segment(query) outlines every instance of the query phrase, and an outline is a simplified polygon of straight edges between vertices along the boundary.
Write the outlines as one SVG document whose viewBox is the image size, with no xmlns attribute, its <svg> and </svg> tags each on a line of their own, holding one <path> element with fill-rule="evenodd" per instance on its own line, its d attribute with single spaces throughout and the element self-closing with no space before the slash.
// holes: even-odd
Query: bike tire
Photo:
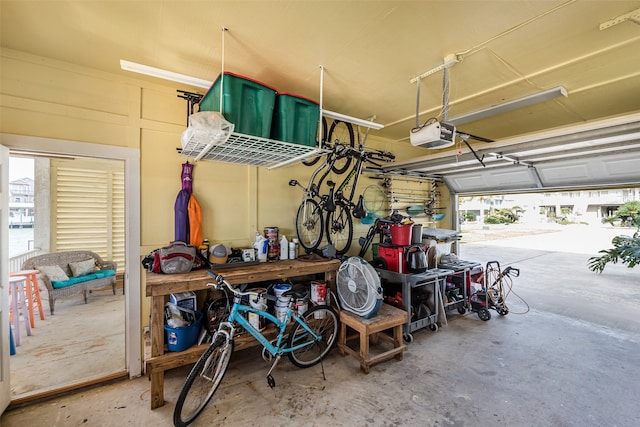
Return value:
<svg viewBox="0 0 640 427">
<path fill-rule="evenodd" d="M 322 210 L 318 202 L 312 199 L 305 199 L 299 207 L 296 216 L 296 232 L 300 243 L 307 252 L 311 252 L 319 246 L 324 234 L 324 223 Z"/>
<path fill-rule="evenodd" d="M 336 255 L 344 255 L 350 248 L 353 236 L 353 221 L 350 210 L 343 201 L 336 202 L 336 209 L 332 212 L 327 212 L 326 225 L 327 241 L 331 244 L 333 244 L 336 250 Z"/>
<path fill-rule="evenodd" d="M 294 351 L 287 353 L 290 360 L 295 366 L 302 368 L 307 368 L 315 365 L 321 361 L 334 347 L 338 336 L 339 328 L 339 316 L 335 310 L 331 306 L 323 305 L 317 305 L 306 311 L 302 316 L 303 320 L 316 335 L 323 337 L 318 341 L 313 340 L 313 343 Z M 303 343 L 312 338 L 309 334 L 299 323 L 295 322 L 289 334 L 287 345 L 291 348 Z"/>
<path fill-rule="evenodd" d="M 327 140 L 331 147 L 335 146 L 336 143 L 345 145 L 354 148 L 355 144 L 354 131 L 351 123 L 338 120 L 334 120 L 329 130 Z M 352 160 L 352 157 L 345 157 L 340 159 L 337 159 L 332 167 L 333 172 L 337 174 L 342 174 L 348 170 Z"/>
<path fill-rule="evenodd" d="M 197 418 L 210 401 L 225 375 L 233 349 L 233 341 L 227 341 L 226 336 L 220 335 L 205 351 L 193 367 L 186 379 L 175 406 L 173 418 L 174 426 L 179 427 L 187 426 Z M 204 378 L 205 375 L 212 379 Z"/>
<path fill-rule="evenodd" d="M 328 141 L 327 134 L 327 124 L 326 120 L 323 116 L 322 119 L 322 131 L 323 129 L 322 135 L 323 141 L 319 144 L 318 145 L 319 148 L 324 148 L 327 146 L 326 141 Z M 302 161 L 303 164 L 307 166 L 312 166 L 316 164 L 322 157 L 322 155 L 320 155 L 308 160 Z"/>
</svg>

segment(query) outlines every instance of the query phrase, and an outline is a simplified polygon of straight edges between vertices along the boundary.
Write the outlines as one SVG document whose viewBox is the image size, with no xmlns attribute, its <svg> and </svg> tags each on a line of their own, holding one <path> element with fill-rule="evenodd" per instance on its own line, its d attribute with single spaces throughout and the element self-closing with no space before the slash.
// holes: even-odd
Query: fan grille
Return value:
<svg viewBox="0 0 640 427">
<path fill-rule="evenodd" d="M 339 300 L 343 309 L 350 311 L 362 316 L 366 317 L 376 313 L 379 308 L 382 297 L 382 290 L 380 285 L 380 281 L 375 271 L 364 259 L 357 257 L 351 257 L 340 266 L 337 276 L 337 291 Z"/>
</svg>

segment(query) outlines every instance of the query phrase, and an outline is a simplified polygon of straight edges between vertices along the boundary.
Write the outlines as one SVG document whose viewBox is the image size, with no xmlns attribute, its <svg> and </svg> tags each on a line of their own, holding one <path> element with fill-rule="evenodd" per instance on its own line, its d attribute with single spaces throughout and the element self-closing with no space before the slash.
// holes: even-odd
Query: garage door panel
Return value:
<svg viewBox="0 0 640 427">
<path fill-rule="evenodd" d="M 608 184 L 640 182 L 640 161 L 636 152 L 601 155 L 597 157 L 577 158 L 569 160 L 557 161 L 536 165 L 540 177 L 545 187 L 590 186 L 601 184 Z"/>
<path fill-rule="evenodd" d="M 638 176 L 640 173 L 640 161 L 632 156 L 626 155 L 624 159 L 604 159 L 603 161 L 606 171 L 609 175 L 619 177 L 619 176 L 628 177 Z"/>
<path fill-rule="evenodd" d="M 590 169 L 587 164 L 563 164 L 559 162 L 553 166 L 535 166 L 541 179 L 545 186 L 550 186 L 565 185 L 566 182 L 583 182 L 589 180 L 589 171 Z"/>
<path fill-rule="evenodd" d="M 508 191 L 514 189 L 521 189 L 538 188 L 529 168 L 522 166 L 515 166 L 510 168 L 497 170 L 495 169 L 448 175 L 447 182 L 454 190 L 454 192 L 469 192 L 485 190 L 489 188 L 492 191 Z"/>
</svg>

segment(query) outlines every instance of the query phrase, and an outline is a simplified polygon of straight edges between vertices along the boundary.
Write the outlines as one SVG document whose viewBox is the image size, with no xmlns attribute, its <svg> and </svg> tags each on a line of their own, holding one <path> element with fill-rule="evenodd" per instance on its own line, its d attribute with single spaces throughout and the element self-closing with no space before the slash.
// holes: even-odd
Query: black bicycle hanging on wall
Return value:
<svg viewBox="0 0 640 427">
<path fill-rule="evenodd" d="M 333 150 L 335 145 L 343 145 L 355 148 L 355 136 L 353 127 L 351 123 L 339 120 L 334 120 L 329 128 L 328 134 L 327 131 L 327 121 L 323 116 L 322 121 L 322 133 L 323 137 L 319 147 L 324 152 Z M 351 163 L 351 158 L 344 157 L 335 161 L 331 168 L 336 174 L 343 174 L 349 167 Z M 308 166 L 314 166 L 320 159 L 323 155 L 321 154 L 303 162 L 302 163 Z"/>
<path fill-rule="evenodd" d="M 360 219 L 365 217 L 367 213 L 364 207 L 362 194 L 358 198 L 358 202 L 354 203 L 358 181 L 366 163 L 381 169 L 380 161 L 390 162 L 396 158 L 392 153 L 381 150 L 370 150 L 360 146 L 359 150 L 339 143 L 335 143 L 323 162 L 315 169 L 310 178 L 307 188 L 295 180 L 291 180 L 288 185 L 299 186 L 303 189 L 303 198 L 296 215 L 296 230 L 300 243 L 307 252 L 311 252 L 318 248 L 324 236 L 325 228 L 328 243 L 335 247 L 336 255 L 343 255 L 349 250 L 353 236 L 353 221 L 352 216 Z M 339 184 L 326 178 L 331 173 L 338 162 L 349 165 L 354 164 Z M 327 194 L 322 193 L 321 189 L 325 180 L 329 189 Z"/>
</svg>

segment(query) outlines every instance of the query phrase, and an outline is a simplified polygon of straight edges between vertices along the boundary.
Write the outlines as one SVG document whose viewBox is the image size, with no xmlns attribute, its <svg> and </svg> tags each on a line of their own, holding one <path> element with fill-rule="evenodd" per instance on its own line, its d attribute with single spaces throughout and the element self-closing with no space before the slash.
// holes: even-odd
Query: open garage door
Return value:
<svg viewBox="0 0 640 427">
<path fill-rule="evenodd" d="M 453 150 L 439 150 L 414 160 L 394 164 L 384 169 L 390 173 L 427 175 L 441 178 L 453 193 L 460 195 L 514 192 L 533 192 L 580 189 L 595 187 L 627 186 L 640 184 L 640 113 L 628 115 L 575 125 L 474 146 L 478 159 L 471 151 L 457 156 Z"/>
</svg>

